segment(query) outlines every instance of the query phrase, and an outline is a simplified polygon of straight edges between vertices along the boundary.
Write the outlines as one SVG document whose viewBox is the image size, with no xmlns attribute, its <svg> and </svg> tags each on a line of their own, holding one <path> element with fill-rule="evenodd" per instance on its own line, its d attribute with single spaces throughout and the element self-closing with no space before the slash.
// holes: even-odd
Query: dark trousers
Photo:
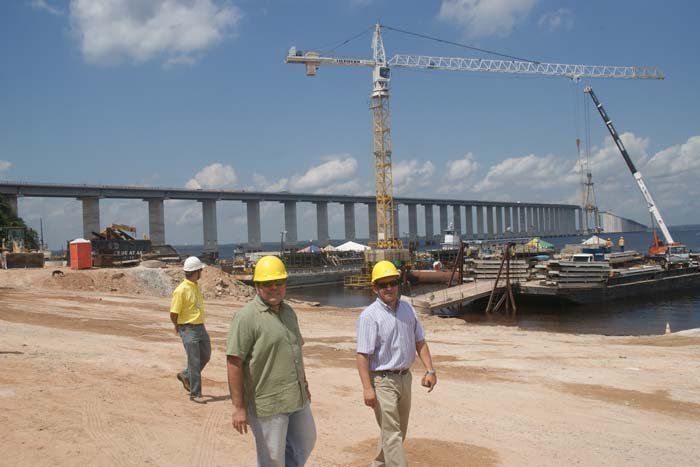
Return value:
<svg viewBox="0 0 700 467">
<path fill-rule="evenodd" d="M 211 356 L 211 347 L 210 338 L 203 324 L 185 324 L 178 327 L 180 336 L 187 355 L 187 367 L 183 372 L 188 379 L 190 384 L 190 395 L 194 397 L 201 396 L 201 373 L 209 361 Z"/>
</svg>

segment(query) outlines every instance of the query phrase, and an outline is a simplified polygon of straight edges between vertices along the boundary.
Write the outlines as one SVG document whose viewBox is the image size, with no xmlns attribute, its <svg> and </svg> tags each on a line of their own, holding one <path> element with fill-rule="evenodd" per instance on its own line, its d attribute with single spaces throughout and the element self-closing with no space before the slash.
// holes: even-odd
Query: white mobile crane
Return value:
<svg viewBox="0 0 700 467">
<path fill-rule="evenodd" d="M 653 243 L 649 250 L 649 254 L 653 256 L 663 256 L 670 262 L 685 262 L 689 260 L 689 253 L 686 246 L 674 241 L 644 181 L 641 173 L 637 170 L 628 153 L 611 120 L 595 94 L 591 86 L 586 86 L 584 90 L 591 98 L 617 147 L 634 178 L 647 204 L 648 209 L 654 220 L 659 227 L 666 243 L 657 238 L 655 230 L 653 230 Z"/>
<path fill-rule="evenodd" d="M 382 28 L 406 32 L 376 24 L 372 41 L 373 59 L 342 58 L 325 56 L 313 51 L 304 52 L 291 46 L 285 62 L 305 65 L 307 76 L 315 76 L 320 65 L 364 66 L 373 68 L 373 84 L 370 107 L 373 113 L 373 136 L 375 163 L 375 179 L 377 222 L 377 248 L 401 248 L 401 243 L 395 232 L 390 127 L 389 95 L 390 67 L 455 71 L 508 73 L 566 77 L 575 80 L 583 78 L 660 79 L 665 78 L 657 68 L 628 66 L 598 66 L 545 63 L 523 60 L 499 60 L 413 55 L 396 55 L 387 61 L 381 33 Z"/>
</svg>

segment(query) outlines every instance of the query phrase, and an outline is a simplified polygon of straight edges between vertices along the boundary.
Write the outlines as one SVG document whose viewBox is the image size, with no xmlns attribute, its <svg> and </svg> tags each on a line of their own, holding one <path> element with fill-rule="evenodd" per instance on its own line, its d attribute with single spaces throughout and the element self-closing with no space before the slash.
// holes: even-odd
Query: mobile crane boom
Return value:
<svg viewBox="0 0 700 467">
<path fill-rule="evenodd" d="M 672 245 L 674 241 L 649 191 L 644 182 L 641 174 L 636 168 L 629 155 L 612 122 L 590 86 L 586 86 L 583 91 L 590 95 L 609 132 L 618 148 L 624 160 L 632 174 L 648 206 L 649 211 L 658 225 L 662 232 L 667 245 Z"/>
</svg>

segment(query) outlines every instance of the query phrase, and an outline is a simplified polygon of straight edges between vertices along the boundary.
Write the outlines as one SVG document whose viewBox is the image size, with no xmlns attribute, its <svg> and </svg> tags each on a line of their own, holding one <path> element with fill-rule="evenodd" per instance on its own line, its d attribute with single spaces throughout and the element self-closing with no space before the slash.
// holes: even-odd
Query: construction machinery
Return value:
<svg viewBox="0 0 700 467">
<path fill-rule="evenodd" d="M 129 225 L 114 223 L 106 227 L 100 232 L 93 232 L 93 237 L 91 240 L 91 244 L 93 260 L 93 265 L 97 267 L 107 267 L 130 266 L 138 265 L 141 262 L 143 254 L 151 250 L 151 242 L 148 240 L 140 240 L 136 239 L 136 227 Z"/>
<path fill-rule="evenodd" d="M 97 239 L 106 240 L 135 240 L 136 227 L 122 224 L 111 224 L 111 226 L 107 226 L 102 232 L 92 232 L 94 237 Z"/>
<path fill-rule="evenodd" d="M 395 228 L 395 218 L 396 214 L 393 196 L 391 133 L 390 127 L 389 86 L 392 67 L 433 70 L 505 73 L 564 77 L 574 80 L 585 78 L 656 79 L 663 79 L 664 75 L 657 68 L 629 66 L 599 66 L 546 63 L 524 60 L 495 60 L 475 58 L 462 58 L 399 54 L 387 60 L 382 35 L 382 28 L 430 39 L 434 38 L 376 24 L 372 42 L 373 57 L 369 59 L 343 58 L 322 55 L 318 52 L 299 50 L 295 47 L 291 47 L 286 58 L 286 63 L 305 65 L 307 76 L 315 76 L 320 65 L 359 66 L 372 68 L 373 83 L 370 106 L 373 117 L 373 144 L 375 160 L 375 179 L 377 222 L 377 248 L 400 248 L 401 244 Z"/>
<path fill-rule="evenodd" d="M 626 164 L 633 176 L 647 204 L 648 209 L 654 222 L 655 221 L 662 233 L 665 241 L 659 239 L 652 223 L 652 228 L 653 242 L 649 249 L 650 256 L 665 257 L 670 263 L 679 262 L 685 262 L 689 261 L 689 252 L 686 246 L 680 243 L 674 241 L 669 231 L 653 198 L 644 181 L 641 173 L 637 170 L 628 153 L 611 120 L 608 116 L 603 106 L 599 101 L 591 86 L 586 86 L 584 90 L 591 98 L 612 138 L 621 154 Z"/>
</svg>

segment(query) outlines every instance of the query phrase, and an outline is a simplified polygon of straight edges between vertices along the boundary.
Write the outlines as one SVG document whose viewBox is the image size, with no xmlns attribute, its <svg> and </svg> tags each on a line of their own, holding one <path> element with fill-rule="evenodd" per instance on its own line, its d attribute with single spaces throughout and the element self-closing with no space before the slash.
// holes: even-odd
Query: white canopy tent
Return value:
<svg viewBox="0 0 700 467">
<path fill-rule="evenodd" d="M 352 241 L 347 242 L 342 244 L 335 248 L 336 251 L 353 251 L 360 252 L 365 251 L 370 249 L 369 247 Z"/>
<path fill-rule="evenodd" d="M 594 235 L 581 243 L 584 245 L 591 246 L 606 246 L 607 244 L 607 240 L 605 240 L 595 235 Z"/>
</svg>

